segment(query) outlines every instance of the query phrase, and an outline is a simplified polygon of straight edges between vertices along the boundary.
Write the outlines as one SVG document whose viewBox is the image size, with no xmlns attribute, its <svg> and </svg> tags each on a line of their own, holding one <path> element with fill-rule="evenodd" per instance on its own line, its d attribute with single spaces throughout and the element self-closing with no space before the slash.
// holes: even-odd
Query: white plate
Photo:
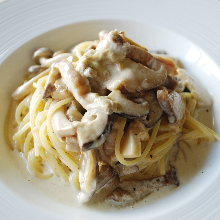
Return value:
<svg viewBox="0 0 220 220">
<path fill-rule="evenodd" d="M 4 123 L 9 105 L 10 95 L 15 88 L 22 83 L 22 77 L 31 62 L 30 57 L 35 49 L 42 46 L 47 46 L 53 49 L 67 49 L 75 44 L 84 40 L 96 39 L 98 31 L 105 29 L 110 30 L 114 29 L 125 30 L 128 36 L 149 49 L 162 49 L 170 54 L 178 57 L 186 69 L 197 78 L 214 97 L 214 105 L 215 130 L 220 133 L 220 117 L 218 113 L 220 108 L 220 101 L 218 97 L 220 78 L 220 39 L 219 25 L 220 17 L 220 2 L 216 0 L 188 1 L 175 0 L 165 1 L 160 0 L 152 1 L 124 1 L 101 1 L 97 0 L 89 1 L 80 1 L 60 0 L 46 1 L 42 0 L 34 1 L 11 1 L 0 2 L 0 110 L 1 114 L 0 137 L 1 142 L 0 155 L 0 219 L 113 219 L 204 219 L 220 219 L 220 192 L 219 188 L 220 182 L 220 143 L 215 143 L 202 169 L 190 182 L 169 196 L 153 204 L 146 207 L 128 211 L 108 211 L 84 210 L 68 206 L 51 199 L 31 186 L 17 171 L 10 159 L 8 149 L 4 139 Z"/>
</svg>

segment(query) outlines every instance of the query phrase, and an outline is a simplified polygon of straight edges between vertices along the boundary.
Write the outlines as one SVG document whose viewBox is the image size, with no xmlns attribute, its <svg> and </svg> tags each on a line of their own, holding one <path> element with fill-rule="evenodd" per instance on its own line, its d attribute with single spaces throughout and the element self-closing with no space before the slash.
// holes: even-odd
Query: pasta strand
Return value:
<svg viewBox="0 0 220 220">
<path fill-rule="evenodd" d="M 132 166 L 137 164 L 141 162 L 146 156 L 149 152 L 152 146 L 155 139 L 160 125 L 160 121 L 158 121 L 156 125 L 155 125 L 151 136 L 148 142 L 148 143 L 140 157 L 137 158 L 130 161 L 125 160 L 122 156 L 120 152 L 120 144 L 121 138 L 116 138 L 115 151 L 116 156 L 119 162 L 124 165 L 128 166 Z M 124 130 L 123 124 L 125 127 L 125 121 L 122 120 L 122 124 L 121 128 L 123 128 Z M 118 132 L 119 133 L 122 131 Z"/>
</svg>

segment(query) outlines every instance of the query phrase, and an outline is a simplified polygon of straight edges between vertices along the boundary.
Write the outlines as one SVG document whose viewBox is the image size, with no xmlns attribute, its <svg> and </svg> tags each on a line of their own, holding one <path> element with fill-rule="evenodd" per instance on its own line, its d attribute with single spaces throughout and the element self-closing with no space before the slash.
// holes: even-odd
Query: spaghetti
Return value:
<svg viewBox="0 0 220 220">
<path fill-rule="evenodd" d="M 14 116 L 16 131 L 12 138 L 14 149 L 22 152 L 28 163 L 29 168 L 37 178 L 47 179 L 55 175 L 72 184 L 80 191 L 79 202 L 83 203 L 89 201 L 93 194 L 107 188 L 113 190 L 120 185 L 120 181 L 113 185 L 109 183 L 117 176 L 122 180 L 134 178 L 141 179 L 147 179 L 157 176 L 165 175 L 170 168 L 169 159 L 171 150 L 175 148 L 178 142 L 196 139 L 202 139 L 208 141 L 220 140 L 220 136 L 200 122 L 195 119 L 199 106 L 198 95 L 189 81 L 185 82 L 179 76 L 177 68 L 170 59 L 151 55 L 147 50 L 141 47 L 126 37 L 123 32 L 119 34 L 116 30 L 109 33 L 101 32 L 99 41 L 87 41 L 75 46 L 70 53 L 60 51 L 53 54 L 49 49 L 42 48 L 34 54 L 39 70 L 36 76 L 26 82 L 13 93 L 13 97 L 17 105 Z M 114 175 L 106 176 L 101 172 L 106 167 L 114 171 Z M 51 170 L 50 174 L 45 168 L 49 166 Z M 121 170 L 129 170 L 125 175 Z"/>
</svg>

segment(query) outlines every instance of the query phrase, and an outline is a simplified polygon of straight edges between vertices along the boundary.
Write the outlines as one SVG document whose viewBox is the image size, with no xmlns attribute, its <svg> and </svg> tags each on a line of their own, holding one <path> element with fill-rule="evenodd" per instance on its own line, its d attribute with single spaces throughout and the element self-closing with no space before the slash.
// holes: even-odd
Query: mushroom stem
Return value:
<svg viewBox="0 0 220 220">
<path fill-rule="evenodd" d="M 84 152 L 82 152 L 79 165 L 79 179 L 81 191 L 78 196 L 78 201 L 81 203 L 85 203 L 89 201 L 89 200 L 95 192 L 97 187 L 98 177 L 98 167 L 96 151 L 97 150 L 93 149 L 92 150 Z"/>
<path fill-rule="evenodd" d="M 51 58 L 40 58 L 40 63 L 42 67 L 49 67 L 54 63 L 66 58 L 70 57 L 71 61 L 72 60 L 77 57 L 74 54 L 70 53 L 62 53 L 60 54 L 59 54 Z"/>
<path fill-rule="evenodd" d="M 20 100 L 22 99 L 29 94 L 34 91 L 33 83 L 37 81 L 42 77 L 48 74 L 50 69 L 49 68 L 47 69 L 34 77 L 27 82 L 22 85 L 15 90 L 12 94 L 12 98 L 15 100 Z"/>
</svg>

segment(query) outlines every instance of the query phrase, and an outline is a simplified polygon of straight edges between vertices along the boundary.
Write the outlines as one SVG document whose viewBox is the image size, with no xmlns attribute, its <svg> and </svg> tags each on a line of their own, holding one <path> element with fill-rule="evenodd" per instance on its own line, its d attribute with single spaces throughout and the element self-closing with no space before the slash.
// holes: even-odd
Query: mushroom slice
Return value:
<svg viewBox="0 0 220 220">
<path fill-rule="evenodd" d="M 107 96 L 114 102 L 119 104 L 121 108 L 119 108 L 120 110 L 121 111 L 117 112 L 120 116 L 128 118 L 132 118 L 141 117 L 147 115 L 149 112 L 149 106 L 147 102 L 146 101 L 141 104 L 136 103 L 126 98 L 126 96 L 122 94 L 120 90 L 114 90 Z"/>
<path fill-rule="evenodd" d="M 60 78 L 56 80 L 54 84 L 55 88 L 54 92 L 52 88 L 52 94 L 51 94 L 53 99 L 58 100 L 62 100 L 72 96 L 72 95 L 68 90 L 68 89 L 63 81 L 63 80 L 64 79 Z"/>
<path fill-rule="evenodd" d="M 98 171 L 97 154 L 95 149 L 90 150 L 85 152 L 82 152 L 79 164 L 79 179 L 81 191 L 78 196 L 78 201 L 81 203 L 85 203 L 89 201 L 89 200 L 95 192 L 97 187 L 98 179 Z"/>
<path fill-rule="evenodd" d="M 139 167 L 135 165 L 133 166 L 126 166 L 122 164 L 119 162 L 117 163 L 116 164 L 116 171 L 118 172 L 120 177 L 135 173 L 139 170 Z"/>
<path fill-rule="evenodd" d="M 148 90 L 150 91 L 146 91 L 144 96 L 143 98 L 149 103 L 150 111 L 148 115 L 143 117 L 139 119 L 138 120 L 142 122 L 145 126 L 149 128 L 154 126 L 161 117 L 163 112 L 163 111 L 156 97 L 156 96 L 152 90 Z"/>
<path fill-rule="evenodd" d="M 178 85 L 178 81 L 172 77 L 168 75 L 166 79 L 162 85 L 160 86 L 163 86 L 167 88 L 168 89 L 175 90 L 176 89 Z"/>
<path fill-rule="evenodd" d="M 46 101 L 50 98 L 52 98 L 52 93 L 55 88 L 54 84 L 49 82 L 49 83 L 46 84 L 43 91 L 42 98 L 45 102 Z"/>
<path fill-rule="evenodd" d="M 130 93 L 140 92 L 140 91 L 152 89 L 158 86 L 159 86 L 166 80 L 167 76 L 167 72 L 164 66 L 162 64 L 158 70 L 154 70 L 145 66 L 140 63 L 137 63 L 128 58 L 125 58 L 125 59 L 121 61 L 117 64 L 113 63 L 114 64 L 108 64 L 104 66 L 109 73 L 109 75 L 105 81 L 104 84 L 110 91 L 116 90 L 120 90 L 124 88 Z"/>
<path fill-rule="evenodd" d="M 55 87 L 54 82 L 55 84 L 55 82 L 60 76 L 60 75 L 57 68 L 52 67 L 50 70 L 48 77 L 46 81 L 42 95 L 43 100 L 47 101 L 47 99 L 52 97 L 52 93 Z"/>
<path fill-rule="evenodd" d="M 57 137 L 63 137 L 70 136 L 76 134 L 76 130 L 77 128 L 72 122 L 68 120 L 65 114 L 65 110 L 64 106 L 62 106 L 53 114 L 51 118 L 51 122 L 52 128 Z"/>
<path fill-rule="evenodd" d="M 134 45 L 140 47 L 140 48 L 144 48 L 146 51 L 147 49 L 138 44 L 129 38 L 125 36 L 125 31 L 122 31 L 119 33 L 121 37 L 122 37 L 124 41 L 129 43 L 130 45 Z"/>
<path fill-rule="evenodd" d="M 100 170 L 99 171 L 98 179 L 97 192 L 104 188 L 107 188 L 115 186 L 119 184 L 120 180 L 118 173 L 111 167 L 109 165 L 105 164 L 106 165 L 102 165 Z"/>
<path fill-rule="evenodd" d="M 143 198 L 148 195 L 154 191 L 159 189 L 165 186 L 169 186 L 171 185 L 175 186 L 179 186 L 179 180 L 178 180 L 176 175 L 176 171 L 174 167 L 170 167 L 172 168 L 164 175 L 160 176 L 156 178 L 148 179 L 136 180 L 138 179 L 129 179 L 125 180 L 120 183 L 118 188 L 107 196 L 105 200 L 109 202 L 115 203 L 113 204 L 115 205 L 125 205 L 133 203 Z"/>
<path fill-rule="evenodd" d="M 55 66 L 59 71 L 65 84 L 70 92 L 71 92 L 77 101 L 87 110 L 93 108 L 98 108 L 102 109 L 108 113 L 108 114 L 112 114 L 117 107 L 108 97 L 104 96 L 100 96 L 96 93 L 92 93 L 91 90 L 88 79 L 84 76 L 83 76 L 75 69 L 70 61 L 66 60 L 63 60 L 55 64 Z"/>
<path fill-rule="evenodd" d="M 112 115 L 109 115 L 105 112 L 99 109 L 92 109 L 88 111 L 87 111 L 82 118 L 81 123 L 81 124 L 77 129 L 77 136 L 79 144 L 82 150 L 85 151 L 98 147 L 105 142 L 111 130 L 112 124 L 113 123 L 112 119 Z"/>
<path fill-rule="evenodd" d="M 73 100 L 69 107 L 68 108 L 66 112 L 66 115 L 67 117 L 71 122 L 76 121 L 81 121 L 81 120 L 83 116 L 79 111 L 77 107 L 77 104 L 76 100 Z"/>
<path fill-rule="evenodd" d="M 166 89 L 162 89 L 164 90 L 158 90 L 157 92 L 157 96 L 159 103 L 161 107 L 168 115 L 169 124 L 170 123 L 174 123 L 182 119 L 185 113 L 185 105 L 181 97 L 177 92 L 173 91 L 169 93 L 170 92 Z"/>
<path fill-rule="evenodd" d="M 164 66 L 167 71 L 167 74 L 171 76 L 177 75 L 176 69 L 177 69 L 174 63 L 171 59 L 157 56 L 154 56 L 148 52 L 148 50 L 142 47 L 141 47 L 134 45 L 130 45 L 130 47 L 126 56 L 132 60 L 136 62 L 140 63 L 156 71 L 160 69 L 162 65 L 163 66 Z"/>
<path fill-rule="evenodd" d="M 119 116 L 115 115 L 113 122 L 112 128 L 110 133 L 107 139 L 104 143 L 102 149 L 103 150 L 105 155 L 109 157 L 115 152 L 115 142 L 117 135 L 120 124 L 120 121 L 118 120 Z"/>
<path fill-rule="evenodd" d="M 104 36 L 102 41 L 98 45 L 95 51 L 84 54 L 83 58 L 80 59 L 77 65 L 76 69 L 83 75 L 85 75 L 85 70 L 89 65 L 96 70 L 102 74 L 98 74 L 99 81 L 102 81 L 104 86 L 111 91 L 116 90 L 120 90 L 124 88 L 129 92 L 141 91 L 145 89 L 151 89 L 156 87 L 162 84 L 165 80 L 167 76 L 167 71 L 163 64 L 156 69 L 141 64 L 141 62 L 135 62 L 125 56 L 129 53 L 131 45 L 123 39 L 123 37 L 119 34 L 117 30 L 115 30 L 108 33 L 104 32 Z M 99 58 L 99 65 L 94 65 L 97 61 Z"/>
</svg>

